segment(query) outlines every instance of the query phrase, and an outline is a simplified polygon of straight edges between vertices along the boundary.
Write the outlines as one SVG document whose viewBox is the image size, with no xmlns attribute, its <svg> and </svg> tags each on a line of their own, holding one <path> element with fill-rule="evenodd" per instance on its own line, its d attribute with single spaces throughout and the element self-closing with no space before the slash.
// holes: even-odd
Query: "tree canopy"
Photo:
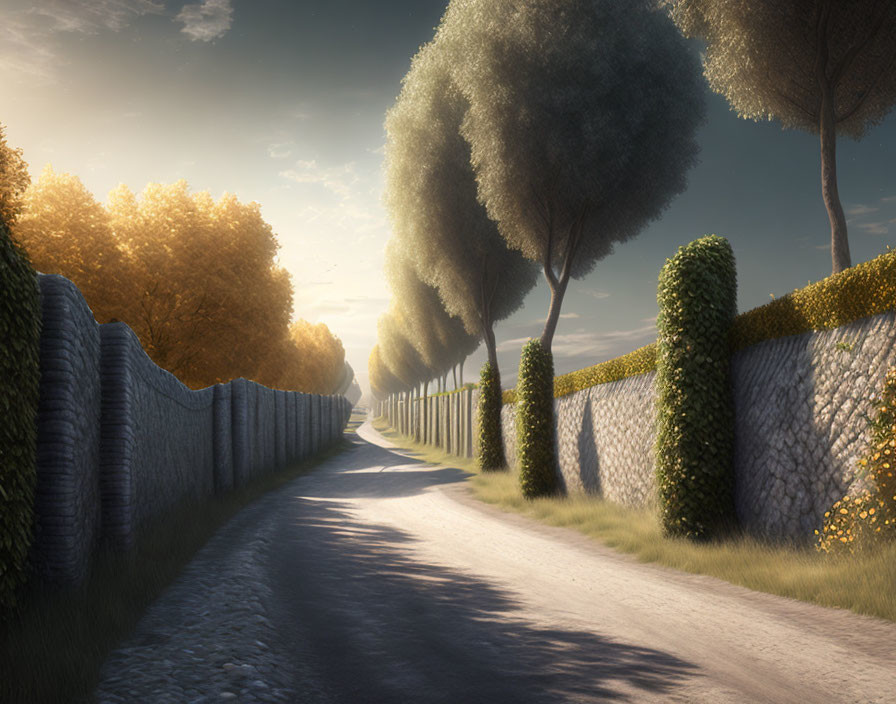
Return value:
<svg viewBox="0 0 896 704">
<path fill-rule="evenodd" d="M 415 267 L 415 262 L 407 257 L 393 238 L 387 245 L 385 261 L 386 277 L 393 292 L 395 307 L 401 311 L 401 316 L 406 325 L 406 335 L 420 355 L 427 369 L 434 372 L 433 376 L 443 374 L 464 359 L 479 346 L 480 334 L 470 335 L 464 328 L 463 322 L 446 311 L 438 291 L 421 280 Z"/>
<path fill-rule="evenodd" d="M 648 1 L 576 0 L 560 3 L 555 0 L 453 0 L 434 40 L 445 44 L 453 80 L 469 104 L 461 123 L 461 133 L 470 145 L 479 198 L 508 244 L 541 265 L 552 291 L 552 303 L 541 342 L 549 351 L 569 277 L 581 278 L 618 243 L 629 239 L 662 213 L 673 196 L 685 190 L 687 170 L 697 162 L 696 130 L 704 115 L 703 90 L 697 59 L 667 16 Z"/>
<path fill-rule="evenodd" d="M 99 323 L 118 319 L 133 328 L 150 358 L 194 389 L 242 376 L 273 387 L 325 394 L 333 393 L 344 373 L 344 348 L 324 324 L 312 325 L 302 320 L 290 325 L 293 289 L 287 272 L 276 264 L 276 253 L 279 246 L 270 226 L 263 220 L 258 203 L 243 204 L 227 193 L 216 203 L 207 192 L 190 194 L 185 180 L 170 185 L 149 184 L 138 198 L 123 184 L 112 191 L 105 209 L 74 175 L 55 173 L 50 166 L 25 190 L 14 232 L 40 272 L 63 274 L 78 286 Z"/>
<path fill-rule="evenodd" d="M 477 197 L 475 176 L 470 163 L 470 147 L 459 132 L 468 102 L 452 81 L 448 54 L 434 41 L 423 47 L 414 58 L 395 105 L 387 112 L 386 177 L 385 199 L 397 241 L 407 256 L 412 258 L 420 279 L 437 288 L 445 309 L 462 321 L 467 332 L 484 339 L 495 370 L 497 366 L 493 325 L 519 309 L 526 294 L 535 284 L 538 270 L 517 251 L 510 250 Z"/>
<path fill-rule="evenodd" d="M 684 36 L 702 38 L 707 44 L 703 63 L 705 75 L 713 91 L 725 96 L 734 110 L 743 118 L 757 120 L 778 119 L 784 128 L 802 129 L 820 135 L 822 158 L 822 189 L 832 228 L 832 267 L 834 273 L 851 266 L 846 225 L 837 187 L 835 142 L 837 133 L 860 139 L 868 128 L 879 123 L 896 102 L 896 4 L 890 0 L 852 0 L 843 3 L 830 0 L 753 0 L 749 2 L 730 2 L 726 0 L 663 0 Z"/>
</svg>

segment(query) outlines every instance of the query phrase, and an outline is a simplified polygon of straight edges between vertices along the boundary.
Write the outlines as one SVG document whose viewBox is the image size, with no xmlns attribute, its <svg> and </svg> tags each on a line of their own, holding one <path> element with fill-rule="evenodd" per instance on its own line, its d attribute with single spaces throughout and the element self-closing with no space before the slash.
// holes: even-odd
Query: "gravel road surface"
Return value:
<svg viewBox="0 0 896 704">
<path fill-rule="evenodd" d="M 715 579 L 636 562 L 576 533 L 498 511 L 471 498 L 459 469 L 428 466 L 392 446 L 365 422 L 348 451 L 247 508 L 258 512 L 265 549 L 250 562 L 260 620 L 268 631 L 261 656 L 276 664 L 269 683 L 255 678 L 255 688 L 230 689 L 222 696 L 236 700 L 341 703 L 443 703 L 606 702 L 896 702 L 896 624 L 750 591 Z M 228 672 L 241 667 L 238 642 L 229 652 L 220 626 L 212 635 L 221 661 L 207 665 L 205 701 L 220 701 Z M 127 668 L 138 667 L 144 678 L 170 679 L 176 675 L 151 672 L 133 645 L 105 674 L 112 684 L 130 680 Z M 158 642 L 168 614 L 178 607 L 166 594 L 140 627 L 137 642 Z M 251 538 L 250 521 L 235 522 L 247 536 L 229 536 L 235 552 Z M 151 696 L 142 701 L 168 701 L 158 680 Z M 223 543 L 206 560 L 226 560 Z M 201 626 L 192 638 L 201 642 Z"/>
</svg>

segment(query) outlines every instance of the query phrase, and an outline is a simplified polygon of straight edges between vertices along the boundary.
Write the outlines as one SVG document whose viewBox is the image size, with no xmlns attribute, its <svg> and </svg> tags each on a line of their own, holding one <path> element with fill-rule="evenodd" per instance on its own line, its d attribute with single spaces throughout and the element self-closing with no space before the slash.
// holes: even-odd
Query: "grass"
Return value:
<svg viewBox="0 0 896 704">
<path fill-rule="evenodd" d="M 129 555 L 105 551 L 97 556 L 88 583 L 81 589 L 55 590 L 30 590 L 24 599 L 20 613 L 0 627 L 0 701 L 39 704 L 89 700 L 99 682 L 100 669 L 110 652 L 133 631 L 147 607 L 174 581 L 181 571 L 222 525 L 252 501 L 313 469 L 326 459 L 343 451 L 348 443 L 342 440 L 315 458 L 296 464 L 280 473 L 260 478 L 247 486 L 199 505 L 181 506 L 171 511 L 140 541 L 138 549 Z M 355 413 L 346 432 L 353 432 L 363 419 Z"/>
<path fill-rule="evenodd" d="M 641 562 L 655 563 L 692 573 L 712 576 L 753 590 L 787 597 L 828 607 L 844 609 L 890 621 L 896 621 L 896 543 L 847 558 L 820 554 L 811 547 L 765 541 L 743 534 L 708 543 L 696 544 L 684 539 L 664 537 L 657 512 L 632 509 L 593 496 L 553 497 L 528 500 L 522 495 L 517 474 L 508 472 L 479 472 L 473 460 L 454 456 L 414 442 L 390 429 L 380 419 L 373 425 L 396 445 L 412 449 L 424 461 L 458 467 L 474 475 L 469 479 L 475 497 L 504 510 L 519 513 L 550 525 L 571 528 L 621 552 L 632 554 Z"/>
</svg>

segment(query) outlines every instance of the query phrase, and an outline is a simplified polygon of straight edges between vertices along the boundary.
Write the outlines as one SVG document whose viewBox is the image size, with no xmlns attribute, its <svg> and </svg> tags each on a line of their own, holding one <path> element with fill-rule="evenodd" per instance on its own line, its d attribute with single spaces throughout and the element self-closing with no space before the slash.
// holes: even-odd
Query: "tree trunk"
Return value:
<svg viewBox="0 0 896 704">
<path fill-rule="evenodd" d="M 551 301 L 548 315 L 543 333 L 541 337 L 541 345 L 546 351 L 550 352 L 553 339 L 558 322 L 563 300 L 569 279 L 568 275 L 558 279 L 556 285 L 551 285 Z M 551 278 L 549 277 L 546 271 L 546 277 L 551 284 Z"/>
<path fill-rule="evenodd" d="M 464 385 L 463 376 L 463 371 L 465 359 L 460 360 L 460 375 L 459 373 L 461 387 L 465 386 Z"/>
<path fill-rule="evenodd" d="M 828 213 L 831 226 L 832 275 L 852 266 L 848 243 L 847 226 L 839 195 L 836 172 L 836 118 L 834 102 L 833 88 L 827 74 L 827 46 L 825 42 L 827 31 L 827 13 L 823 13 L 819 30 L 821 38 L 816 71 L 817 79 L 821 93 L 820 120 L 819 126 L 821 149 L 821 175 L 823 199 Z"/>
<path fill-rule="evenodd" d="M 458 386 L 457 371 L 457 364 L 452 367 L 453 380 L 454 384 L 454 390 L 457 390 Z"/>
</svg>

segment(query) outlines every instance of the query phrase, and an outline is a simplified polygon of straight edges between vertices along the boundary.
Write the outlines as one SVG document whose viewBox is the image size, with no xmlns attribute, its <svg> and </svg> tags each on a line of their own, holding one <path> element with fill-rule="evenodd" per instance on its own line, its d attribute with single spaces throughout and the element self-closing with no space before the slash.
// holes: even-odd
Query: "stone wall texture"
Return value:
<svg viewBox="0 0 896 704">
<path fill-rule="evenodd" d="M 123 323 L 98 324 L 74 283 L 57 275 L 39 275 L 42 315 L 40 400 L 37 421 L 37 488 L 35 500 L 35 535 L 31 558 L 40 582 L 81 585 L 88 575 L 92 558 L 101 543 L 128 550 L 138 543 L 142 532 L 179 503 L 195 503 L 242 486 L 263 475 L 283 469 L 326 448 L 340 438 L 351 413 L 351 404 L 344 398 L 275 391 L 243 379 L 194 391 L 183 385 L 176 377 L 155 365 L 144 352 L 135 333 Z"/>
<path fill-rule="evenodd" d="M 845 494 L 857 494 L 866 487 L 856 473 L 857 462 L 867 452 L 869 439 L 864 414 L 873 415 L 873 397 L 880 392 L 887 370 L 896 364 L 896 310 L 859 320 L 830 331 L 819 331 L 761 342 L 736 353 L 731 360 L 731 381 L 735 412 L 735 498 L 739 520 L 751 533 L 800 542 L 812 540 L 831 504 Z M 568 494 L 592 493 L 632 508 L 656 505 L 654 452 L 656 407 L 655 371 L 586 389 L 555 400 L 559 475 Z M 449 407 L 444 401 L 431 407 L 439 414 L 438 422 L 429 421 L 431 444 L 457 451 L 459 446 L 450 444 L 450 429 L 475 436 L 474 417 L 464 417 L 462 402 Z M 517 471 L 515 409 L 512 404 L 502 408 L 503 443 L 511 471 Z M 391 420 L 395 404 L 384 402 L 377 411 Z"/>
</svg>

